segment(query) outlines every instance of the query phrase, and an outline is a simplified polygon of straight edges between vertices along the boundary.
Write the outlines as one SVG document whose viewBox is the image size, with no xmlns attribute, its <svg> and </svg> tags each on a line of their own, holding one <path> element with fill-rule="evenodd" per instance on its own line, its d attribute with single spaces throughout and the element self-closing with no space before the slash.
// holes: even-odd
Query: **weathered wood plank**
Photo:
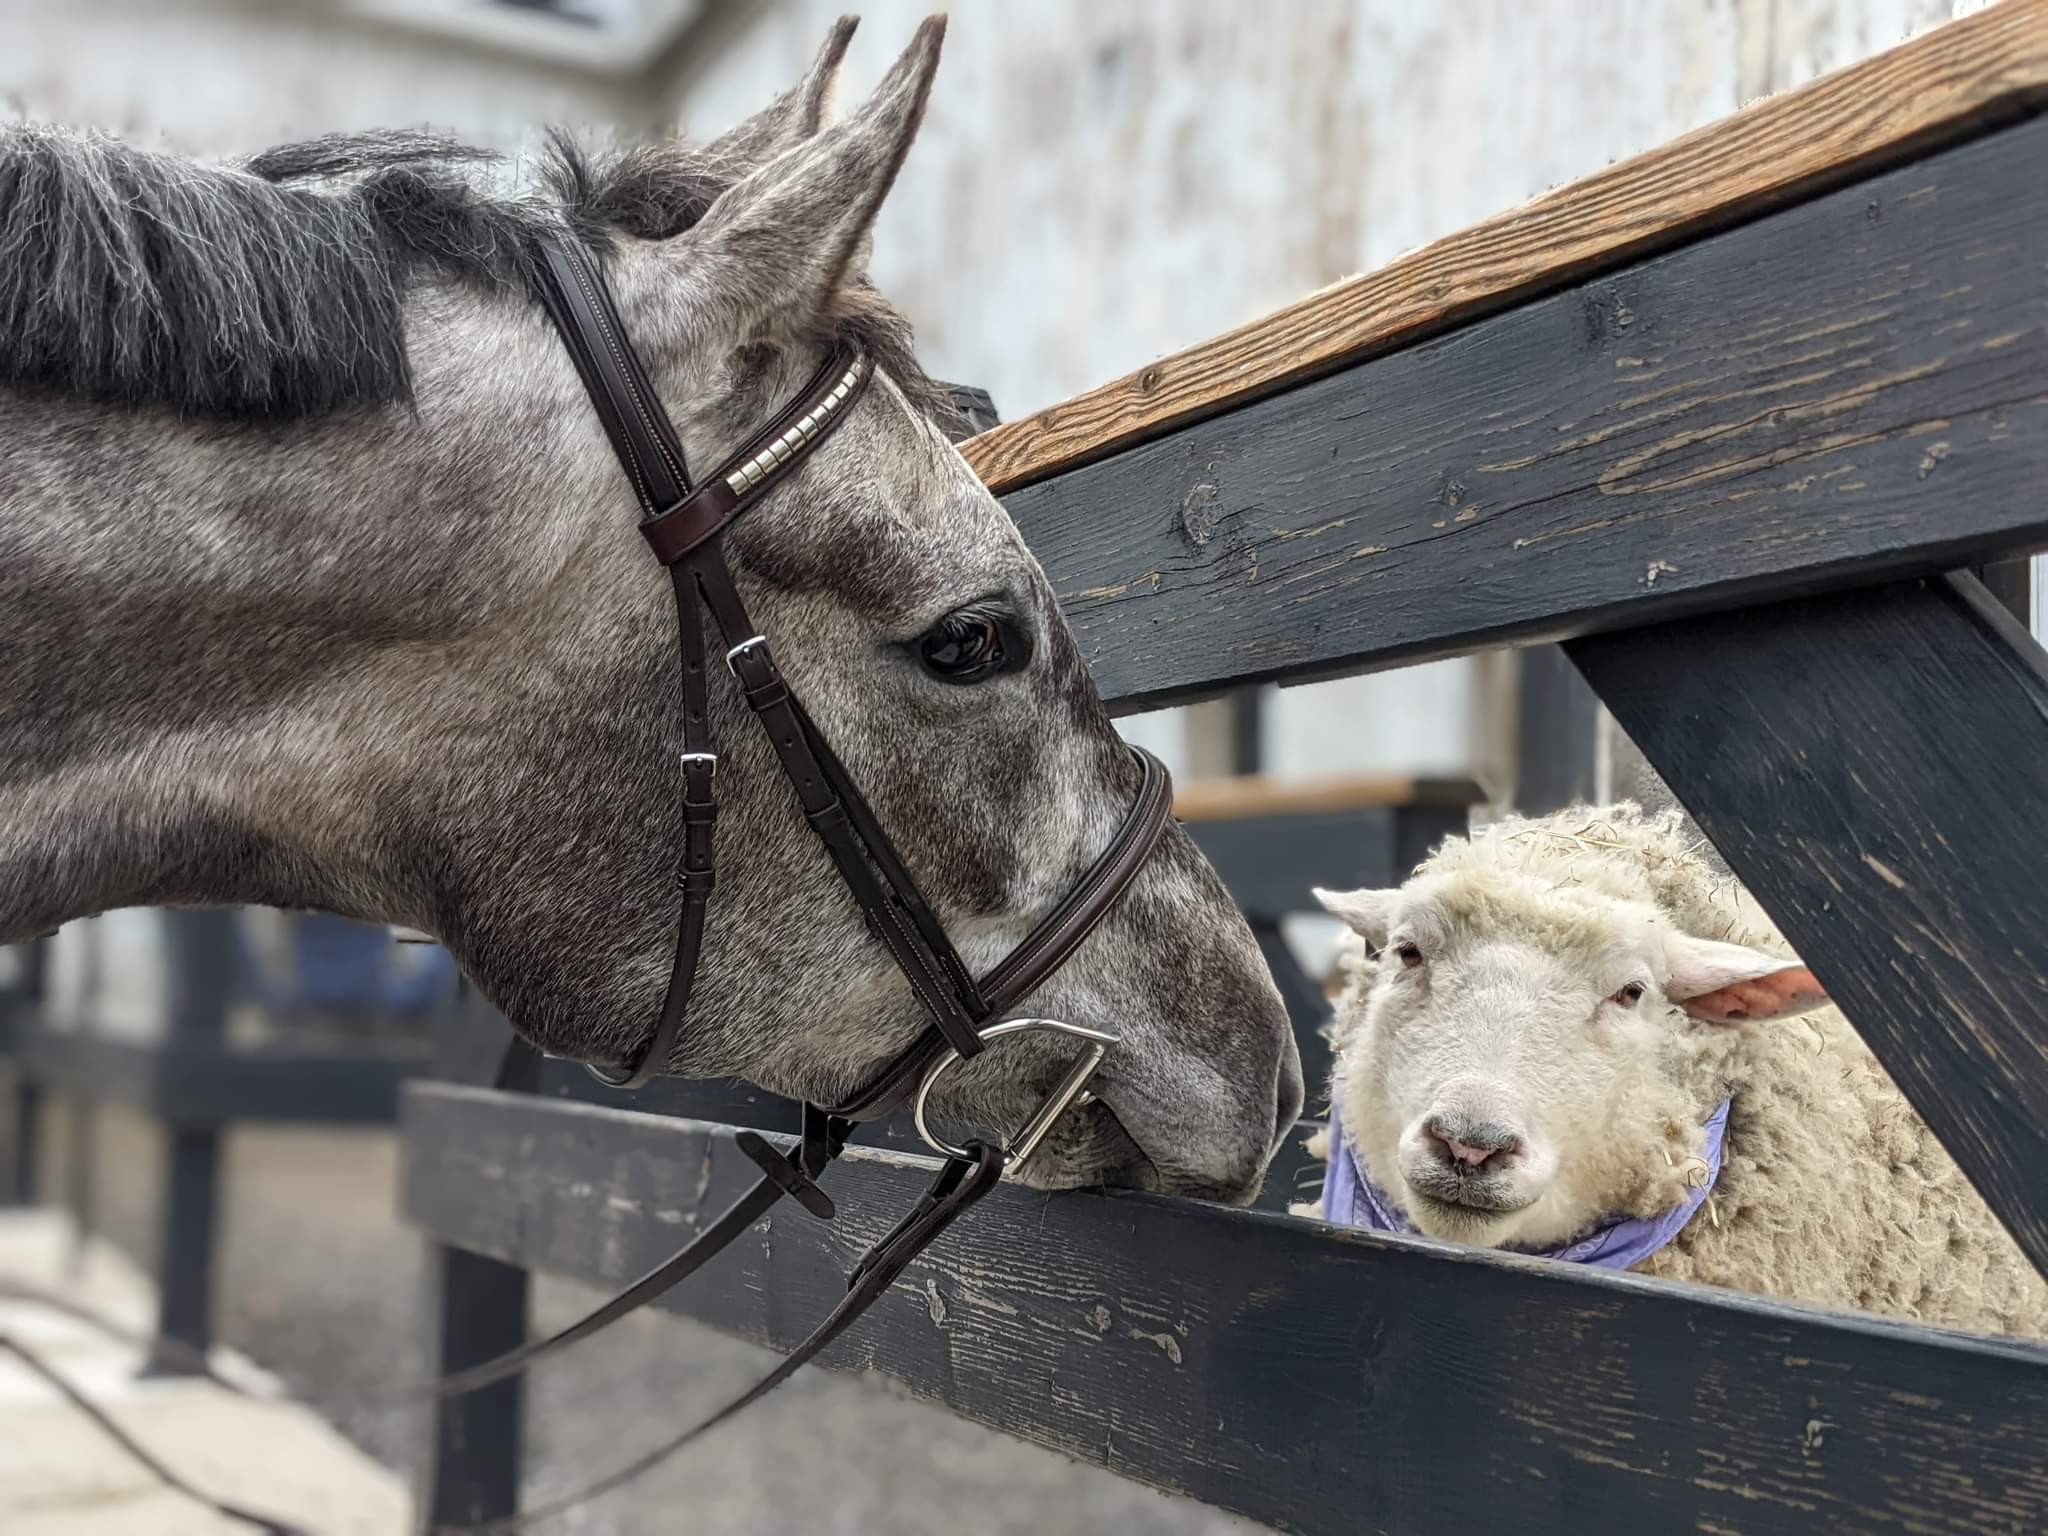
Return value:
<svg viewBox="0 0 2048 1536">
<path fill-rule="evenodd" d="M 1090 1194 L 1050 1197 L 1006 1187 L 945 1236 L 828 1358 L 838 1368 L 883 1370 L 963 1414 L 1130 1476 L 1299 1532 L 1597 1530 L 2021 1532 L 2048 1528 L 2048 1477 L 2039 1434 L 2048 1417 L 2048 1354 L 2028 1345 L 1930 1332 L 1711 1292 L 1182 1201 Z M 445 1241 L 607 1287 L 650 1267 L 740 1188 L 753 1169 L 722 1132 L 656 1117 L 416 1084 L 406 1102 L 408 1214 Z M 680 1310 L 785 1349 L 843 1292 L 842 1269 L 924 1189 L 930 1165 L 857 1149 L 828 1177 L 843 1214 L 831 1227 L 779 1212 L 674 1298 Z"/>
<path fill-rule="evenodd" d="M 425 1536 L 449 1526 L 501 1519 L 517 1512 L 522 1478 L 526 1377 L 522 1374 L 470 1393 L 434 1402 L 429 1455 L 415 1473 L 415 1526 Z M 530 1280 L 523 1268 L 441 1243 L 430 1243 L 417 1316 L 422 1323 L 424 1355 L 444 1375 L 477 1365 L 526 1343 Z M 444 1080 L 491 1085 L 522 1094 L 530 1091 L 531 1057 L 506 1058 L 502 1025 L 483 998 L 464 981 L 455 1007 L 439 1010 L 435 1018 L 437 1065 Z"/>
<path fill-rule="evenodd" d="M 998 493 L 1060 473 L 1187 424 L 1559 287 L 1965 135 L 1985 125 L 2037 110 L 2048 98 L 2048 2 L 2010 0 L 1600 171 L 1399 258 L 1378 271 L 1339 282 L 1273 313 L 1052 407 L 989 431 L 962 446 L 971 464 Z"/>
<path fill-rule="evenodd" d="M 1772 916 L 2038 1267 L 2048 1274 L 2048 886 L 2041 873 L 2042 812 L 2048 808 L 2048 660 L 2014 619 L 1967 576 L 1765 607 L 1575 642 L 1568 650 L 1624 728 Z"/>
<path fill-rule="evenodd" d="M 664 1077 L 627 1093 L 601 1085 L 577 1062 L 547 1057 L 537 1065 L 530 1091 L 543 1097 L 723 1125 L 796 1134 L 801 1123 L 801 1104 L 737 1080 L 692 1080 Z M 443 1012 L 434 1022 L 437 1069 L 428 1076 L 459 1083 L 488 1082 L 511 1034 L 510 1025 L 472 993 L 473 1006 Z M 1273 1158 L 1257 1207 L 1282 1212 L 1309 1184 L 1320 1184 L 1319 1166 L 1301 1144 L 1313 1124 L 1305 1122 L 1301 1134 L 1289 1138 Z M 927 1150 L 907 1111 L 858 1126 L 852 1139 L 862 1146 L 911 1153 Z M 1322 1063 L 1310 1080 L 1312 1093 L 1318 1091 L 1327 1069 L 1327 1047 L 1312 1030 L 1298 1036 L 1305 1064 Z"/>
<path fill-rule="evenodd" d="M 1183 822 L 1203 822 L 1261 816 L 1350 811 L 1368 808 L 1465 808 L 1485 799 L 1479 786 L 1467 780 L 1423 779 L 1395 776 L 1348 776 L 1301 780 L 1280 780 L 1256 773 L 1226 777 L 1191 780 L 1176 786 L 1173 812 Z"/>
<path fill-rule="evenodd" d="M 1205 695 L 1247 678 L 1300 680 L 1505 643 L 1551 639 L 1900 572 L 1924 573 L 2048 539 L 2048 279 L 2039 257 L 2048 240 L 2048 119 L 2038 118 L 1673 253 L 1009 495 L 1007 504 L 1051 576 L 1106 696 L 1123 709 Z"/>
</svg>

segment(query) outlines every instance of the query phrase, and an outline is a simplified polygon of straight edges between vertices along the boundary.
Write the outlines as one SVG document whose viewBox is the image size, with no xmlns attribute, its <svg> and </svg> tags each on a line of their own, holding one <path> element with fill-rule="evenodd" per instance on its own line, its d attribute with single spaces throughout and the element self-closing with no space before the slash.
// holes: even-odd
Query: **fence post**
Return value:
<svg viewBox="0 0 2048 1536">
<path fill-rule="evenodd" d="M 187 1125 L 173 1122 L 167 1127 L 165 1183 L 157 1261 L 159 1286 L 158 1336 L 203 1354 L 212 1342 L 212 1280 L 217 1239 L 220 1130 L 216 1125 Z M 169 1047 L 173 1051 L 224 1051 L 228 1003 L 239 970 L 238 915 L 232 911 L 165 912 Z M 192 1364 L 158 1356 L 147 1365 L 147 1375 L 189 1374 Z"/>
<path fill-rule="evenodd" d="M 420 1530 L 428 1533 L 446 1524 L 473 1523 L 512 1516 L 518 1510 L 522 1463 L 524 1376 L 517 1376 L 479 1391 L 436 1403 L 433 1440 L 424 1496 L 418 1500 Z M 436 1244 L 430 1248 L 425 1315 L 433 1320 L 437 1341 L 428 1353 L 439 1375 L 465 1369 L 526 1342 L 529 1276 L 522 1268 L 451 1246 Z M 465 980 L 456 1005 L 437 1016 L 437 1077 L 488 1083 L 509 1091 L 532 1092 L 539 1058 L 523 1054 L 500 1070 L 495 1062 L 511 1038 L 504 1022 Z"/>
<path fill-rule="evenodd" d="M 26 1069 L 17 1050 L 12 1083 L 11 1150 L 6 1166 L 5 1183 L 0 1185 L 0 1206 L 26 1206 L 35 1203 L 39 1186 L 42 1086 Z M 15 948 L 16 977 L 0 1001 L 0 1008 L 4 1008 L 4 1034 L 12 1040 L 38 1023 L 44 988 L 47 953 L 39 940 Z"/>
</svg>

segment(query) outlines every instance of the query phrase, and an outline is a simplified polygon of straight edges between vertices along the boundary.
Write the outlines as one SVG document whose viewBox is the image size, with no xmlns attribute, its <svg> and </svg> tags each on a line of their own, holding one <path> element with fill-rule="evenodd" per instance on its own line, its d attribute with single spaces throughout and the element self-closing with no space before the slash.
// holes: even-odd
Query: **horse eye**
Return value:
<svg viewBox="0 0 2048 1536">
<path fill-rule="evenodd" d="M 1405 968 L 1413 968 L 1422 962 L 1422 954 L 1418 946 L 1412 942 L 1404 942 L 1396 946 L 1396 953 Z"/>
<path fill-rule="evenodd" d="M 1632 1006 L 1641 1000 L 1645 990 L 1642 984 L 1632 982 L 1611 995 L 1609 1001 L 1622 1006 Z"/>
<path fill-rule="evenodd" d="M 917 643 L 920 662 L 928 674 L 940 681 L 955 684 L 979 683 L 1004 672 L 1018 670 L 1029 661 L 1031 646 L 1027 635 L 1003 616 L 983 608 L 964 608 L 946 616 L 920 637 Z"/>
</svg>

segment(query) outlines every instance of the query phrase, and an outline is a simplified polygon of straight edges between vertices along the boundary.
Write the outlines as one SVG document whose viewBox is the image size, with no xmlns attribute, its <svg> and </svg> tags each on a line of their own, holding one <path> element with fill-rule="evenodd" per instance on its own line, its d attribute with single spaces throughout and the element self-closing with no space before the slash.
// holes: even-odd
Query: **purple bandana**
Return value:
<svg viewBox="0 0 2048 1536">
<path fill-rule="evenodd" d="M 1650 1218 L 1622 1218 L 1598 1228 L 1566 1246 L 1537 1255 L 1565 1262 L 1626 1270 L 1666 1246 L 1688 1222 L 1710 1194 L 1721 1170 L 1724 1134 L 1731 1101 L 1724 1099 L 1704 1124 L 1707 1177 L 1701 1186 L 1688 1189 L 1683 1202 Z M 1404 1213 L 1365 1175 L 1342 1131 L 1337 1109 L 1333 1101 L 1328 1122 L 1329 1150 L 1321 1202 L 1322 1218 L 1338 1225 L 1401 1233 L 1415 1232 Z"/>
</svg>

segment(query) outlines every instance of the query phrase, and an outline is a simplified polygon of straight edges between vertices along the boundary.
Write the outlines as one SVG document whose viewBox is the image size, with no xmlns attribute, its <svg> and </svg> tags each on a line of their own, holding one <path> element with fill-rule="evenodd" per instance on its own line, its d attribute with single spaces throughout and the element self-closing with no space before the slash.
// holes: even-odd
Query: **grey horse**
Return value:
<svg viewBox="0 0 2048 1536">
<path fill-rule="evenodd" d="M 835 121 L 828 103 L 853 22 L 841 22 L 798 87 L 715 142 L 590 153 L 563 137 L 523 172 L 424 133 L 320 139 L 215 168 L 53 129 L 19 126 L 0 135 L 0 942 L 121 906 L 272 904 L 426 929 L 529 1040 L 558 1054 L 617 1062 L 649 1038 L 671 955 L 680 831 L 678 673 L 666 578 L 634 532 L 635 500 L 531 287 L 538 240 L 567 225 L 594 247 L 693 464 L 716 464 L 796 392 L 837 337 L 857 341 L 880 372 L 844 427 L 726 539 L 748 605 L 971 966 L 990 966 L 1066 891 L 1109 839 L 1134 797 L 1136 777 L 1038 563 L 954 448 L 946 396 L 916 365 L 905 323 L 863 276 L 870 228 L 918 130 L 944 33 L 933 19 L 859 110 Z M 1244 1201 L 1301 1104 L 1300 1068 L 1284 1010 L 1250 933 L 1212 871 L 1177 827 L 1112 916 L 1023 1009 L 1118 1033 L 1091 1105 L 1070 1113 L 1027 1172 L 1045 1188 L 1107 1182 Z M 918 1033 L 924 1017 L 815 844 L 759 730 L 719 671 L 720 880 L 689 1024 L 667 1068 L 832 1102 Z M 1063 1061 L 1055 1042 L 1007 1040 L 949 1077 L 939 1116 L 998 1126 L 1024 1117 Z M 966 648 L 1001 653 L 969 686 L 941 665 Z"/>
</svg>

